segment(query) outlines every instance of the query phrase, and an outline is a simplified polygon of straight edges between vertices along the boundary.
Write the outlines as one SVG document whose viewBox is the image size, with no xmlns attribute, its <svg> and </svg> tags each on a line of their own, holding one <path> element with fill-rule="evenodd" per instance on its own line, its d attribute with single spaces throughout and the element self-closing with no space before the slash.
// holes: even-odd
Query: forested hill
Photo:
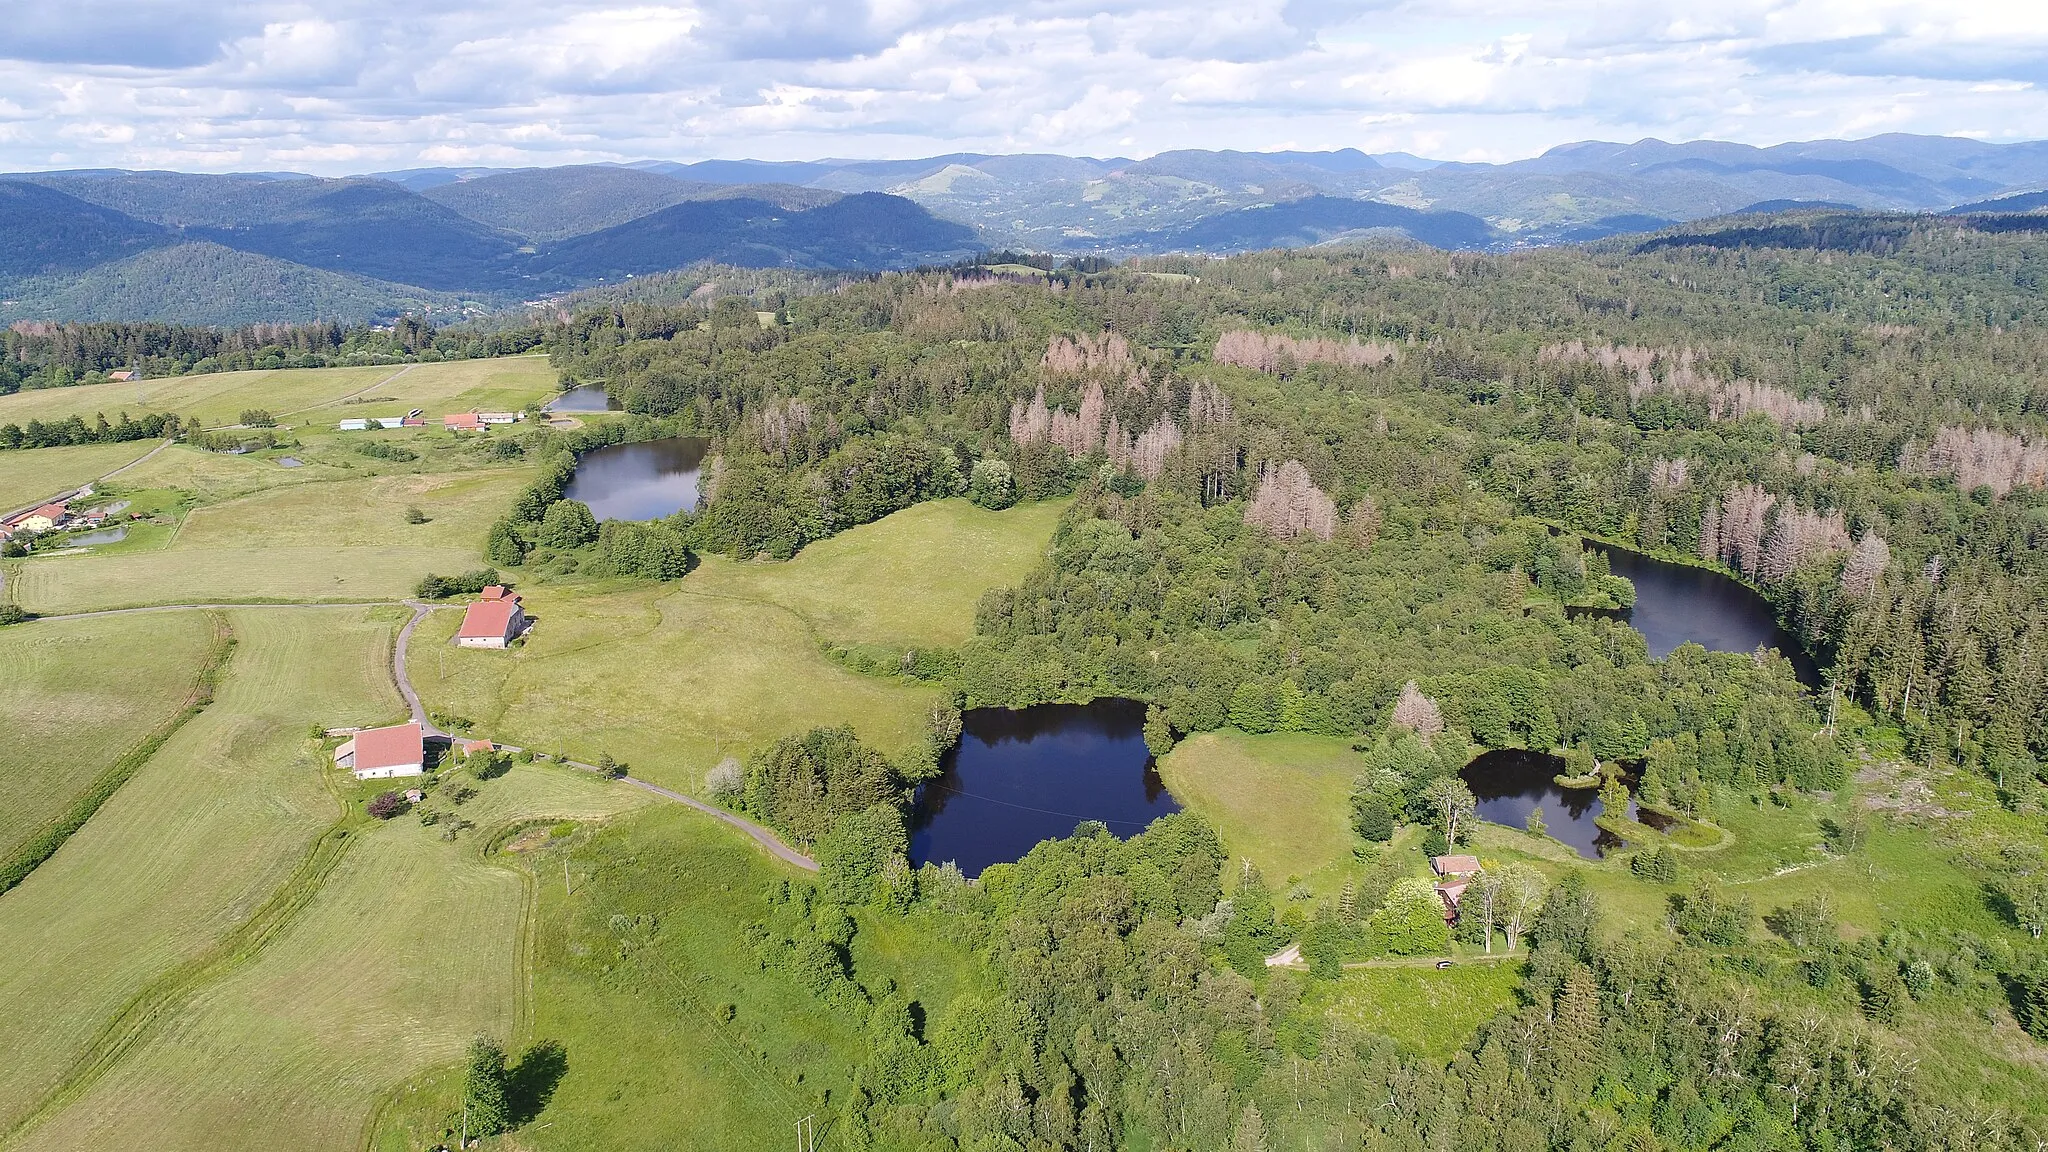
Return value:
<svg viewBox="0 0 2048 1152">
<path fill-rule="evenodd" d="M 1904 230 L 1882 244 L 1777 248 L 1750 241 L 1503 254 L 1263 252 L 1222 260 L 1154 259 L 1096 273 L 885 275 L 818 294 L 585 308 L 547 330 L 554 363 L 638 412 L 550 443 L 556 449 L 697 430 L 715 442 L 708 508 L 657 523 L 596 527 L 560 496 L 573 464 L 562 455 L 492 531 L 491 559 L 538 582 L 591 575 L 676 579 L 692 550 L 777 558 L 925 499 L 962 494 L 982 505 L 1071 496 L 1053 545 L 1026 579 L 981 598 L 972 639 L 954 649 L 834 650 L 851 667 L 935 682 L 970 707 L 1123 696 L 1144 699 L 1155 752 L 1221 729 L 1334 736 L 1357 757 L 1349 805 L 1359 865 L 1336 898 L 1226 858 L 1208 826 L 1177 816 L 1126 842 L 1089 825 L 969 884 L 942 868 L 909 869 L 901 799 L 936 759 L 886 763 L 839 731 L 782 742 L 721 794 L 822 857 L 821 883 L 782 886 L 750 938 L 763 967 L 868 1021 L 836 1130 L 852 1147 L 1493 1148 L 1529 1149 L 2034 1148 L 2048 1131 L 2037 1038 L 2048 1041 L 2048 879 L 2040 821 L 2048 801 L 2048 303 L 2039 291 L 2048 238 L 1946 227 Z M 1446 1061 L 1421 1058 L 1329 1009 L 1343 961 L 1387 966 L 1444 947 L 1443 913 L 1397 823 L 1423 824 L 1432 852 L 1456 844 L 1457 771 L 1477 749 L 1556 748 L 1593 764 L 1640 764 L 1636 796 L 1702 839 L 1634 856 L 1635 884 L 1601 864 L 1602 897 L 1576 872 L 1522 900 L 1533 944 L 1516 998 Z M 1625 599 L 1590 539 L 1729 572 L 1766 594 L 1825 671 L 1807 692 L 1783 660 L 1685 647 L 1658 662 L 1626 625 L 1564 609 Z M 869 961 L 847 947 L 845 909 L 961 946 L 979 988 L 919 1026 L 912 989 L 857 981 Z M 1834 902 L 1870 896 L 1780 878 L 1872 853 L 1881 838 L 1897 890 L 1846 934 Z M 1741 826 L 1742 879 L 1706 823 Z M 1271 972 L 1263 958 L 1292 939 L 1310 972 Z M 1924 799 L 1938 785 L 1975 798 L 1969 818 Z M 1478 839 L 1476 852 L 1521 852 L 1524 840 Z M 1609 773 L 1609 811 L 1625 811 L 1626 789 Z"/>
</svg>

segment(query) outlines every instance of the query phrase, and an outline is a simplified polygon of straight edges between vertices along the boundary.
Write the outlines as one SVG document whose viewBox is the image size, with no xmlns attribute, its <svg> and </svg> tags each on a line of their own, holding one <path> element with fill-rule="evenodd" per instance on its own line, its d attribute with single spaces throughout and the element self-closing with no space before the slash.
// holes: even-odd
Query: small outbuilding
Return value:
<svg viewBox="0 0 2048 1152">
<path fill-rule="evenodd" d="M 1430 862 L 1434 872 L 1440 876 L 1465 876 L 1475 874 L 1481 870 L 1480 862 L 1473 855 L 1461 855 L 1432 856 Z"/>
<path fill-rule="evenodd" d="M 369 426 L 369 421 L 363 418 L 342 419 L 337 426 L 340 431 L 366 431 Z"/>
<path fill-rule="evenodd" d="M 413 722 L 395 726 L 362 730 L 335 750 L 334 759 L 337 766 L 350 770 L 358 780 L 363 780 L 422 775 L 424 771 L 424 742 L 420 723 Z"/>
<path fill-rule="evenodd" d="M 528 625 L 519 596 L 496 584 L 484 588 L 480 599 L 468 606 L 456 638 L 458 646 L 477 648 L 506 648 Z"/>
</svg>

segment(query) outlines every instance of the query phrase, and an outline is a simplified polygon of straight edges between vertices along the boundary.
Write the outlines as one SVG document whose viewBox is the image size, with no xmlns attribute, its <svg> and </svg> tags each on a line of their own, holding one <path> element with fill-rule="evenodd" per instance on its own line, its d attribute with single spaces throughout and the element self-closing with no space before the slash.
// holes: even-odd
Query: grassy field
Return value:
<svg viewBox="0 0 2048 1152">
<path fill-rule="evenodd" d="M 401 598 L 427 572 L 455 572 L 479 566 L 488 525 L 526 480 L 523 469 L 497 469 L 460 474 L 386 476 L 321 484 L 295 484 L 192 510 L 165 548 L 97 556 L 48 556 L 13 562 L 7 571 L 9 597 L 32 611 L 49 614 L 138 605 L 266 600 L 362 601 Z M 405 523 L 406 507 L 419 506 L 430 520 L 418 525 Z"/>
<path fill-rule="evenodd" d="M 1512 1005 L 1521 974 L 1519 962 L 1464 962 L 1444 971 L 1424 966 L 1383 967 L 1348 970 L 1334 986 L 1318 986 L 1312 995 L 1322 999 L 1333 1016 L 1387 1037 L 1411 1053 L 1445 1062 L 1471 1039 L 1481 1025 Z"/>
<path fill-rule="evenodd" d="M 561 1044 L 568 1068 L 545 1111 L 496 1145 L 505 1149 L 626 1150 L 761 1148 L 785 1143 L 795 1119 L 815 1111 L 821 1134 L 845 1090 L 847 1073 L 860 1057 L 860 1017 L 812 996 L 779 972 L 762 971 L 744 934 L 747 925 L 767 916 L 766 889 L 783 871 L 757 852 L 734 852 L 731 831 L 669 805 L 616 824 L 573 851 L 574 895 L 564 894 L 558 849 L 533 861 L 541 882 L 532 1037 Z M 945 940 L 862 919 L 853 947 L 864 982 L 886 974 L 930 1009 L 948 1002 L 973 959 Z M 453 1069 L 423 1080 L 396 1098 L 370 1146 L 392 1152 L 426 1146 L 456 1109 Z M 895 967 L 891 957 L 903 951 L 920 953 L 937 977 Z"/>
<path fill-rule="evenodd" d="M 710 556 L 689 582 L 698 591 L 777 603 L 804 618 L 822 638 L 836 643 L 902 646 L 960 644 L 971 636 L 975 606 L 985 590 L 1020 582 L 1043 555 L 1066 503 L 1052 500 L 996 513 L 978 508 L 962 498 L 923 503 L 809 546 L 789 563 L 739 562 Z"/>
<path fill-rule="evenodd" d="M 403 712 L 385 661 L 393 623 L 351 610 L 310 609 L 229 613 L 238 642 L 211 707 L 187 724 L 60 851 L 19 886 L 0 897 L 0 940 L 6 940 L 7 962 L 0 965 L 0 1018 L 7 1021 L 8 1044 L 0 1045 L 0 1133 L 12 1128 L 56 1087 L 104 1028 L 140 997 L 153 999 L 174 992 L 184 974 L 232 935 L 283 886 L 336 815 L 338 805 L 322 781 L 323 754 L 306 739 L 309 725 L 387 721 Z"/>
<path fill-rule="evenodd" d="M 0 424 L 60 419 L 76 414 L 90 423 L 97 413 L 116 421 L 120 414 L 172 413 L 212 426 L 235 422 L 244 409 L 259 408 L 278 413 L 340 397 L 372 385 L 398 371 L 396 366 L 313 369 L 286 369 L 182 376 L 25 391 L 0 397 Z"/>
<path fill-rule="evenodd" d="M 441 415 L 474 409 L 516 411 L 556 390 L 558 375 L 543 354 L 493 359 L 454 361 L 413 365 L 370 390 L 349 400 L 303 411 L 288 418 L 290 424 L 325 424 L 351 417 L 403 416 L 415 408 L 423 409 L 432 427 L 438 428 Z"/>
<path fill-rule="evenodd" d="M 235 422 L 246 409 L 266 409 L 289 424 L 330 423 L 345 417 L 401 415 L 418 406 L 433 416 L 473 408 L 517 410 L 555 390 L 557 375 L 543 356 L 529 356 L 407 365 L 232 372 L 33 390 L 0 397 L 0 424 L 61 419 L 75 414 L 90 422 L 97 413 L 116 420 L 120 414 L 173 413 L 211 427 Z"/>
<path fill-rule="evenodd" d="M 1160 773 L 1174 796 L 1187 808 L 1204 816 L 1216 829 L 1230 858 L 1251 858 L 1270 882 L 1284 889 L 1292 878 L 1301 878 L 1325 894 L 1332 893 L 1351 866 L 1354 835 L 1349 826 L 1349 798 L 1352 781 L 1362 765 L 1347 740 L 1291 734 L 1252 736 L 1227 729 L 1196 735 L 1180 743 L 1159 764 Z"/>
<path fill-rule="evenodd" d="M 590 760 L 607 751 L 649 779 L 688 791 L 721 756 L 747 753 L 812 726 L 848 724 L 883 751 L 898 754 L 923 737 L 925 711 L 937 693 L 920 685 L 858 675 L 824 657 L 822 643 L 955 643 L 970 634 L 974 605 L 984 590 L 1020 578 L 1049 538 L 1060 507 L 1049 503 L 992 514 L 957 500 L 915 507 L 813 546 L 788 564 L 709 561 L 678 584 L 657 587 L 547 586 L 525 589 L 530 611 L 540 619 L 524 648 L 509 653 L 451 648 L 449 640 L 458 624 L 452 613 L 436 616 L 414 634 L 413 682 L 430 706 L 475 721 L 480 730 L 516 743 Z"/>
<path fill-rule="evenodd" d="M 148 440 L 127 443 L 86 445 L 0 452 L 0 513 L 27 505 L 84 485 L 145 455 L 157 447 L 162 441 Z"/>
<path fill-rule="evenodd" d="M 647 794 L 568 769 L 521 765 L 502 778 L 476 785 L 479 795 L 456 810 L 478 826 L 450 843 L 409 815 L 369 827 L 328 875 L 318 893 L 258 955 L 196 991 L 88 1093 L 36 1130 L 24 1147 L 57 1149 L 154 1148 L 353 1147 L 383 1092 L 452 1060 L 479 1031 L 510 1038 L 525 1028 L 529 916 L 533 883 L 502 851 L 485 857 L 491 830 L 518 819 L 599 819 L 655 801 Z"/>
<path fill-rule="evenodd" d="M 214 627 L 204 613 L 192 612 L 68 621 L 0 630 L 0 718 L 0 777 L 8 800 L 0 810 L 0 860 L 9 859 L 27 838 L 64 813 L 118 758 L 175 717 L 184 706 L 211 645 Z"/>
<path fill-rule="evenodd" d="M 511 652 L 453 648 L 448 642 L 459 623 L 455 613 L 436 613 L 414 633 L 409 669 L 415 686 L 429 706 L 469 719 L 497 739 L 590 761 L 607 752 L 647 779 L 685 790 L 699 789 L 705 772 L 726 754 L 743 754 L 814 726 L 848 724 L 883 751 L 900 753 L 922 736 L 926 709 L 937 693 L 925 687 L 857 675 L 827 660 L 800 620 L 779 606 L 694 593 L 687 579 L 680 585 L 644 586 L 613 592 L 544 588 L 531 591 L 527 604 L 538 620 L 524 647 Z"/>
</svg>

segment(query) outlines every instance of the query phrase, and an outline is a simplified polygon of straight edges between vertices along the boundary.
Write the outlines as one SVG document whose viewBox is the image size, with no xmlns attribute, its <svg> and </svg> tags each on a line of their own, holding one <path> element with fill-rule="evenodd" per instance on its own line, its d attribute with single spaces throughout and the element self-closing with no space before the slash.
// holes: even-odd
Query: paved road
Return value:
<svg viewBox="0 0 2048 1152">
<path fill-rule="evenodd" d="M 627 776 L 619 781 L 716 818 L 741 831 L 784 862 L 809 871 L 818 871 L 818 862 L 781 841 L 771 830 L 737 815 L 659 785 Z M 401 629 L 393 648 L 391 674 L 415 721 L 420 723 L 424 735 L 454 738 L 430 723 L 419 697 L 410 681 L 407 668 L 407 647 L 417 625 L 435 608 L 447 608 L 455 605 L 434 605 L 409 600 L 402 602 L 413 610 L 413 615 Z M 238 610 L 256 608 L 363 608 L 388 606 L 392 601 L 324 604 L 196 604 L 153 606 L 34 617 L 30 623 L 140 613 L 197 610 Z M 560 763 L 593 772 L 601 771 L 596 765 L 571 760 Z M 499 749 L 516 752 L 525 750 L 517 746 L 494 742 Z"/>
<path fill-rule="evenodd" d="M 410 639 L 416 627 L 436 607 L 416 601 L 405 601 L 413 610 L 413 615 L 401 628 L 394 646 L 392 668 L 394 680 L 409 708 L 414 721 L 420 724 L 423 734 L 430 736 L 446 736 L 450 735 L 432 725 L 419 697 L 410 682 L 407 667 L 407 650 Z"/>
</svg>

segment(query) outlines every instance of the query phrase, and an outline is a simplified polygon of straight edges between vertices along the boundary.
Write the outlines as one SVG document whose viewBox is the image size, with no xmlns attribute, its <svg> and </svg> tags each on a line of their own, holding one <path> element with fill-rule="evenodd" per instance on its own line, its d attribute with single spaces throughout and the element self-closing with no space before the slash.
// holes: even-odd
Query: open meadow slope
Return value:
<svg viewBox="0 0 2048 1152">
<path fill-rule="evenodd" d="M 1352 863 L 1353 834 L 1348 822 L 1348 800 L 1360 759 L 1345 740 L 1294 734 L 1251 736 L 1227 729 L 1197 735 L 1180 743 L 1159 762 L 1159 772 L 1178 801 L 1213 824 L 1230 858 L 1250 859 L 1276 885 L 1298 876 L 1329 895 L 1342 883 L 1331 876 Z"/>
<path fill-rule="evenodd" d="M 0 1133 L 14 1129 L 63 1083 L 108 1027 L 139 1001 L 156 1004 L 278 894 L 339 811 L 322 778 L 322 754 L 306 739 L 310 725 L 386 722 L 403 712 L 386 662 L 396 614 L 330 609 L 226 613 L 238 641 L 211 706 L 187 724 L 61 850 L 19 886 L 0 897 L 0 939 L 7 942 L 8 962 L 0 965 L 0 1019 L 6 1019 L 9 1042 L 0 1046 Z"/>
<path fill-rule="evenodd" d="M 144 605 L 275 600 L 369 601 L 403 598 L 426 573 L 476 568 L 490 521 L 526 479 L 519 469 L 501 469 L 458 475 L 403 475 L 286 486 L 195 509 L 163 548 L 101 555 L 35 557 L 8 568 L 9 597 L 34 612 L 52 614 Z M 424 511 L 426 523 L 408 524 L 405 511 L 414 505 Z"/>
<path fill-rule="evenodd" d="M 665 804 L 617 822 L 594 837 L 566 840 L 533 858 L 539 900 L 534 954 L 532 1039 L 557 1045 L 565 1070 L 540 1121 L 529 1123 L 510 1139 L 526 1149 L 735 1149 L 781 1146 L 794 1119 L 815 1111 L 821 1135 L 829 1131 L 831 1101 L 841 1100 L 863 1047 L 859 1016 L 844 1001 L 820 996 L 784 972 L 763 969 L 746 929 L 770 914 L 768 895 L 790 872 L 760 853 L 741 850 L 731 829 Z M 883 975 L 914 994 L 931 1020 L 974 986 L 975 963 L 967 947 L 893 918 L 862 914 L 851 949 L 859 968 L 876 986 Z M 437 1142 L 444 1127 L 459 1122 L 459 1072 L 451 1069 L 423 1079 L 392 1100 L 368 1146 L 380 1152 L 408 1152 Z M 533 1102 L 520 1092 L 514 1111 Z M 563 888 L 565 863 L 574 891 Z"/>
<path fill-rule="evenodd" d="M 0 630 L 0 732 L 0 781 L 8 800 L 0 810 L 0 861 L 9 861 L 25 843 L 59 820 L 121 759 L 177 718 L 196 688 L 215 633 L 211 621 L 200 612 L 54 622 L 45 626 Z"/>
<path fill-rule="evenodd" d="M 834 643 L 909 646 L 958 645 L 972 635 L 976 603 L 987 589 L 1018 583 L 1041 560 L 1066 501 L 1047 501 L 993 513 L 959 498 L 920 503 L 875 522 L 814 543 L 786 563 L 744 563 L 709 556 L 689 584 L 699 591 L 778 603 L 803 617 L 821 638 Z"/>
<path fill-rule="evenodd" d="M 75 415 L 91 423 L 97 413 L 115 421 L 122 412 L 137 417 L 153 413 L 175 414 L 210 426 L 235 422 L 244 409 L 263 409 L 276 413 L 333 400 L 367 387 L 400 371 L 399 367 L 369 366 L 344 368 L 282 369 L 191 375 L 21 391 L 0 398 L 0 424 L 26 424 L 32 420 L 51 422 Z"/>
<path fill-rule="evenodd" d="M 530 592 L 527 605 L 538 621 L 524 646 L 511 652 L 454 648 L 449 641 L 460 621 L 455 613 L 436 613 L 414 633 L 408 671 L 428 707 L 468 719 L 493 738 L 589 762 L 608 752 L 645 779 L 689 792 L 700 788 L 705 772 L 726 755 L 743 757 L 781 737 L 819 726 L 852 725 L 866 742 L 898 754 L 921 738 L 933 689 L 855 674 L 830 662 L 798 617 L 775 605 L 694 593 L 686 579 L 681 586 L 636 587 L 611 593 L 545 588 Z"/>
<path fill-rule="evenodd" d="M 434 416 L 473 408 L 517 410 L 555 390 L 557 377 L 544 355 L 336 368 L 281 369 L 201 374 L 28 390 L 0 397 L 0 424 L 57 421 L 75 415 L 90 423 L 100 413 L 115 421 L 122 412 L 138 417 L 153 413 L 174 414 L 210 427 L 237 422 L 243 410 L 262 409 L 292 425 L 331 422 L 347 417 L 400 416 L 416 406 Z"/>
<path fill-rule="evenodd" d="M 382 1092 L 456 1058 L 478 1032 L 515 1037 L 530 1013 L 527 943 L 533 880 L 513 866 L 518 857 L 500 850 L 485 854 L 494 830 L 521 819 L 596 820 L 655 801 L 649 794 L 570 769 L 526 764 L 481 785 L 458 774 L 441 791 L 470 782 L 480 793 L 456 811 L 477 826 L 453 839 L 409 816 L 369 826 L 328 874 L 316 895 L 254 958 L 195 991 L 93 1088 L 36 1130 L 21 1147 L 34 1149 L 353 1147 Z M 560 871 L 539 880 L 561 887 Z"/>
<path fill-rule="evenodd" d="M 149 441 L 86 445 L 0 452 L 0 513 L 40 501 L 79 487 L 135 461 L 159 447 L 161 441 Z"/>
</svg>

